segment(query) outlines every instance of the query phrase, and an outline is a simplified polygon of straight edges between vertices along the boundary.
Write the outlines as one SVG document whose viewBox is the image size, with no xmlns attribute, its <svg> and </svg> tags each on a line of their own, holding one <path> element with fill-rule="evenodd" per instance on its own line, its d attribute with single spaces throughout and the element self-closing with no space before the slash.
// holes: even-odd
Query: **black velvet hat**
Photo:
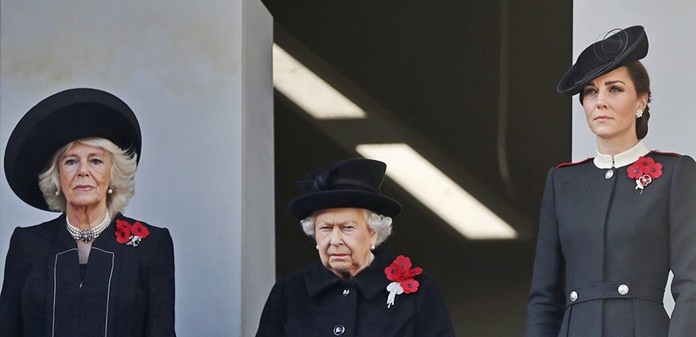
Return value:
<svg viewBox="0 0 696 337">
<path fill-rule="evenodd" d="M 383 181 L 386 169 L 386 164 L 380 161 L 365 159 L 351 159 L 337 162 L 323 168 L 310 172 L 305 180 L 298 182 L 298 185 L 309 192 L 291 201 L 289 205 L 289 212 L 299 220 L 303 219 L 320 210 L 334 208 L 360 208 L 367 209 L 386 216 L 394 217 L 401 212 L 402 206 L 396 201 L 380 193 L 379 189 Z"/>
<path fill-rule="evenodd" d="M 58 149 L 70 142 L 79 139 L 91 137 L 100 137 L 110 140 L 121 148 L 136 153 L 139 161 L 141 149 L 141 131 L 135 115 L 126 103 L 110 93 L 95 89 L 77 88 L 63 91 L 50 96 L 34 106 L 21 118 L 9 138 L 4 157 L 4 167 L 7 180 L 14 193 L 27 204 L 43 210 L 50 210 L 38 186 L 38 174 L 47 168 L 48 163 Z"/>
<path fill-rule="evenodd" d="M 577 93 L 592 80 L 597 77 L 605 74 L 625 65 L 639 60 L 645 57 L 648 51 L 648 41 L 647 36 L 642 26 L 633 26 L 623 29 L 614 29 L 602 40 L 594 43 L 585 49 L 579 56 L 575 64 L 566 72 L 557 85 L 557 91 L 562 94 L 573 95 Z"/>
</svg>

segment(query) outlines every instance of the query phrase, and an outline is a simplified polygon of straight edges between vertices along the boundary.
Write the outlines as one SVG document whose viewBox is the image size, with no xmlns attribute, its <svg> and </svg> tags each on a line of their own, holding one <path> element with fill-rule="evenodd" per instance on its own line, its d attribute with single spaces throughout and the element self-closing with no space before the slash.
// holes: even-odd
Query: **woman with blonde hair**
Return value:
<svg viewBox="0 0 696 337">
<path fill-rule="evenodd" d="M 5 173 L 10 186 L 17 196 L 26 203 L 41 210 L 62 212 L 57 218 L 38 225 L 15 229 L 10 242 L 0 300 L 0 333 L 5 337 L 42 336 L 87 337 L 117 337 L 122 336 L 159 337 L 174 336 L 174 263 L 172 239 L 167 229 L 155 227 L 123 215 L 124 208 L 134 193 L 134 180 L 141 149 L 141 133 L 137 119 L 129 107 L 117 97 L 101 90 L 81 88 L 62 91 L 43 100 L 27 112 L 10 135 L 5 154 Z"/>
</svg>

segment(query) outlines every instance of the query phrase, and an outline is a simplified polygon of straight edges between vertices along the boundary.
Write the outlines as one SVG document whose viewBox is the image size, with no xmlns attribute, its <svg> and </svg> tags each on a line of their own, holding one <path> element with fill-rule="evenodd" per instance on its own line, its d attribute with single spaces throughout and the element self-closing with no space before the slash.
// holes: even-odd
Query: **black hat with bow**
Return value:
<svg viewBox="0 0 696 337">
<path fill-rule="evenodd" d="M 573 95 L 581 91 L 583 87 L 595 78 L 610 72 L 622 66 L 639 60 L 645 57 L 648 51 L 648 40 L 644 28 L 638 25 L 622 29 L 614 29 L 602 40 L 594 43 L 585 49 L 579 56 L 575 64 L 566 72 L 557 85 L 557 91 L 562 94 Z"/>
<path fill-rule="evenodd" d="M 380 193 L 379 189 L 384 179 L 386 168 L 386 164 L 380 161 L 365 159 L 349 159 L 334 163 L 326 167 L 310 172 L 305 180 L 298 182 L 299 186 L 309 192 L 291 201 L 289 205 L 289 211 L 296 218 L 301 220 L 320 210 L 335 208 L 362 208 L 387 216 L 394 217 L 401 212 L 402 208 L 400 203 Z"/>
<path fill-rule="evenodd" d="M 141 131 L 136 117 L 127 104 L 117 97 L 105 91 L 88 88 L 76 88 L 59 92 L 44 99 L 29 110 L 20 120 L 11 134 L 7 144 L 4 160 L 5 175 L 10 186 L 17 196 L 29 205 L 44 210 L 50 210 L 38 185 L 38 176 L 58 149 L 75 140 L 92 137 L 101 137 L 109 140 L 124 150 L 130 150 L 139 156 L 135 160 L 140 159 L 141 145 Z"/>
</svg>

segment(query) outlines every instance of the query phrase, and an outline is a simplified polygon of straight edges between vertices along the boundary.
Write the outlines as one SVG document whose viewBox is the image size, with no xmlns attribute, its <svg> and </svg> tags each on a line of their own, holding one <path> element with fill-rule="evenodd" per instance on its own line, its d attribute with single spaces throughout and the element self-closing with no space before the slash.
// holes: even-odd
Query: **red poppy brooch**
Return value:
<svg viewBox="0 0 696 337">
<path fill-rule="evenodd" d="M 422 273 L 423 269 L 419 267 L 411 268 L 412 266 L 410 258 L 400 255 L 387 267 L 385 269 L 385 273 L 388 280 L 392 281 L 386 288 L 389 293 L 387 301 L 387 307 L 390 308 L 394 303 L 396 295 L 412 293 L 417 292 L 420 283 L 413 278 Z"/>
<path fill-rule="evenodd" d="M 132 245 L 130 246 L 136 247 L 140 244 L 142 239 L 146 238 L 150 233 L 148 229 L 141 223 L 136 221 L 135 223 L 131 224 L 124 220 L 116 220 L 116 231 L 115 233 L 117 242 L 123 244 Z"/>
<path fill-rule="evenodd" d="M 646 186 L 647 186 L 655 179 L 659 178 L 662 174 L 662 164 L 654 161 L 653 159 L 649 157 L 641 156 L 638 160 L 627 168 L 628 176 L 636 181 L 636 185 L 635 189 L 640 189 L 641 194 Z"/>
</svg>

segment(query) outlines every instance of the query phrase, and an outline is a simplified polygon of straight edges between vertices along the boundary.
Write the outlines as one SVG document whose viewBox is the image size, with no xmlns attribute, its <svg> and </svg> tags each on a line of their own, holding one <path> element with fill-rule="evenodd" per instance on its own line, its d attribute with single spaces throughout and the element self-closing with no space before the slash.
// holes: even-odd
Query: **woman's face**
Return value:
<svg viewBox="0 0 696 337">
<path fill-rule="evenodd" d="M 106 196 L 110 183 L 111 161 L 111 156 L 104 149 L 76 142 L 70 149 L 60 156 L 59 161 L 59 169 L 61 190 L 66 198 L 68 209 L 73 208 L 101 206 L 106 206 Z"/>
<path fill-rule="evenodd" d="M 584 95 L 583 104 L 587 122 L 592 132 L 603 141 L 614 141 L 630 143 L 635 143 L 637 139 L 635 126 L 636 122 L 636 110 L 643 109 L 647 103 L 647 94 L 638 95 L 626 67 L 620 67 L 606 74 L 596 78 L 589 84 L 583 88 Z"/>
<path fill-rule="evenodd" d="M 368 265 L 370 261 L 371 246 L 376 243 L 377 233 L 371 230 L 367 224 L 365 215 L 363 210 L 354 208 L 325 209 L 317 214 L 315 220 L 315 232 L 320 258 L 323 264 L 335 274 L 342 278 L 348 278 L 354 276 Z"/>
</svg>

